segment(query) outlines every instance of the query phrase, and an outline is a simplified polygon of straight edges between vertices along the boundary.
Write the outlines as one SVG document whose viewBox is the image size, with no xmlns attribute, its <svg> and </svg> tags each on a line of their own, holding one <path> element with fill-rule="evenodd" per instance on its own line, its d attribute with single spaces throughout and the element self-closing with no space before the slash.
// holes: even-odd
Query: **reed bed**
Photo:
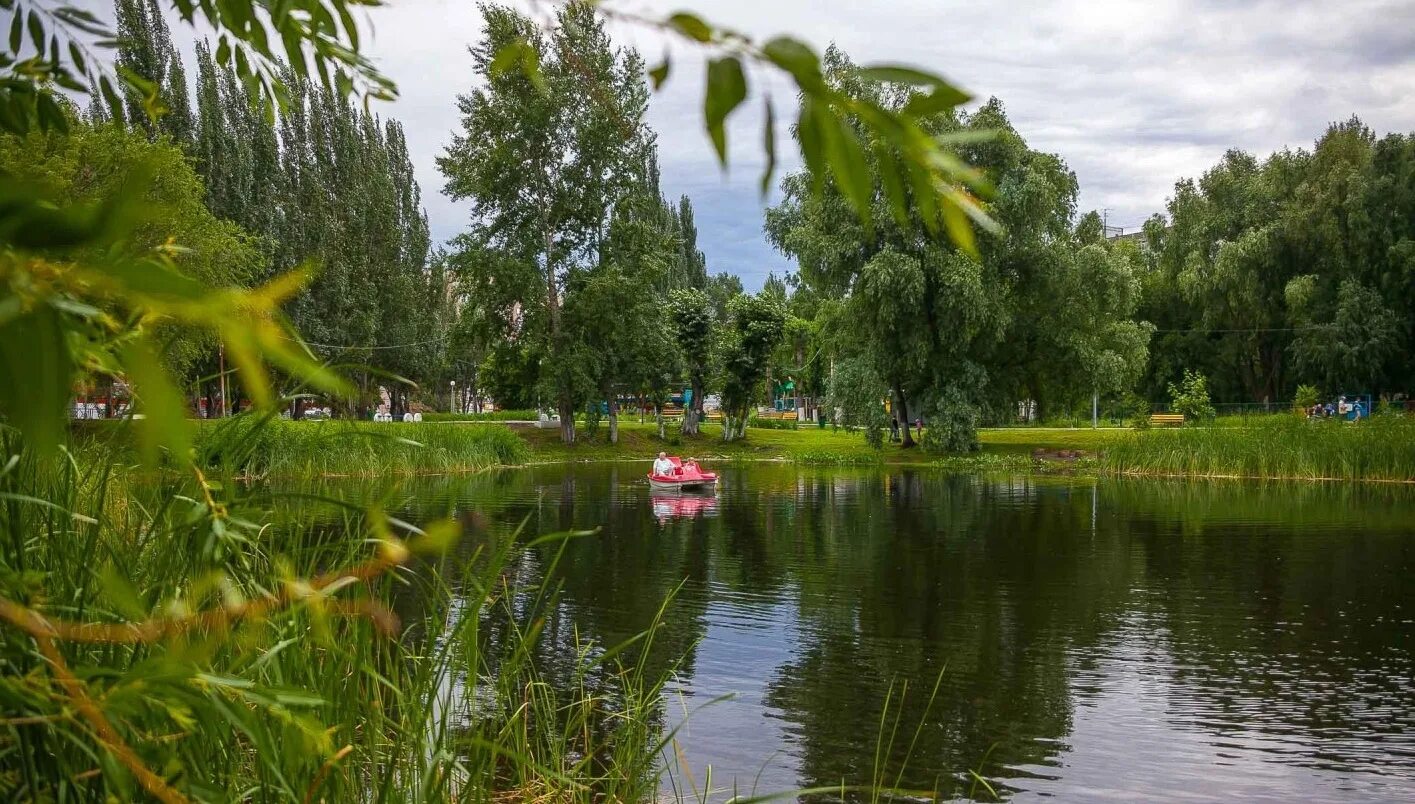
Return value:
<svg viewBox="0 0 1415 804">
<path fill-rule="evenodd" d="M 530 448 L 520 436 L 500 424 L 406 423 L 378 423 L 346 420 L 296 421 L 239 417 L 203 426 L 197 445 L 205 464 L 233 465 L 242 475 L 271 477 L 368 476 L 463 471 L 524 464 L 530 459 Z"/>
<path fill-rule="evenodd" d="M 1295 415 L 1279 415 L 1252 419 L 1243 427 L 1192 426 L 1167 430 L 1138 431 L 1116 439 L 1105 448 L 1100 460 L 1103 470 L 1119 474 L 1319 480 L 1415 482 L 1415 418 L 1396 415 L 1377 416 L 1355 423 L 1333 420 L 1308 420 Z"/>
</svg>

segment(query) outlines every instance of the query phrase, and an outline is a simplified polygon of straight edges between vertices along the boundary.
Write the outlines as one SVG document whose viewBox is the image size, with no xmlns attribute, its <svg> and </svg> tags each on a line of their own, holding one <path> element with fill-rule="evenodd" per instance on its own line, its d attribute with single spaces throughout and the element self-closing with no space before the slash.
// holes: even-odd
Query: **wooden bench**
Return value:
<svg viewBox="0 0 1415 804">
<path fill-rule="evenodd" d="M 1152 426 L 1181 426 L 1185 423 L 1185 418 L 1183 414 L 1173 413 L 1154 413 L 1149 418 L 1149 424 Z"/>
<path fill-rule="evenodd" d="M 798 421 L 798 411 L 792 410 L 783 413 L 780 418 L 787 421 Z"/>
<path fill-rule="evenodd" d="M 724 416 L 721 410 L 712 410 L 705 413 L 705 419 L 708 421 L 718 422 L 723 420 Z"/>
</svg>

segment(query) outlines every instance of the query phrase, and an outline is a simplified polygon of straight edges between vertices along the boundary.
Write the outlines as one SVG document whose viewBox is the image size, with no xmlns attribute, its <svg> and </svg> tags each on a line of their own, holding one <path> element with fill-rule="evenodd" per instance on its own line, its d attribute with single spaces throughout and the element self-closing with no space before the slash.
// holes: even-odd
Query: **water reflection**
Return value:
<svg viewBox="0 0 1415 804">
<path fill-rule="evenodd" d="M 718 501 L 716 494 L 700 495 L 691 495 L 672 494 L 668 495 L 652 495 L 650 502 L 653 513 L 661 525 L 672 519 L 691 519 L 703 516 L 713 516 L 717 513 Z"/>
<path fill-rule="evenodd" d="M 973 769 L 1010 797 L 1359 800 L 1409 799 L 1415 792 L 1415 613 L 1415 500 L 1407 491 L 1379 488 L 990 479 L 919 472 L 809 471 L 771 465 L 727 470 L 718 497 L 653 497 L 637 472 L 595 466 L 532 469 L 490 477 L 427 480 L 403 489 L 407 517 L 474 510 L 488 533 L 510 534 L 524 519 L 527 533 L 600 526 L 599 536 L 536 549 L 518 573 L 552 573 L 562 592 L 538 656 L 552 678 L 572 672 L 577 637 L 612 645 L 646 628 L 670 595 L 665 627 L 650 648 L 649 667 L 678 672 L 664 718 L 727 692 L 737 697 L 694 714 L 680 740 L 698 775 L 709 763 L 725 793 L 876 781 L 966 797 Z"/>
</svg>

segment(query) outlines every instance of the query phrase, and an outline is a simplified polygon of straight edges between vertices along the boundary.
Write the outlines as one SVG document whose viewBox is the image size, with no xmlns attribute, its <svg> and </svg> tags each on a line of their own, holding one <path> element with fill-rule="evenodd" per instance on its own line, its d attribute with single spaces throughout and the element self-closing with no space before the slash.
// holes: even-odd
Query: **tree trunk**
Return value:
<svg viewBox="0 0 1415 804">
<path fill-rule="evenodd" d="M 617 401 L 611 393 L 608 397 L 609 437 L 609 444 L 618 444 L 618 414 L 619 410 Z"/>
<path fill-rule="evenodd" d="M 549 324 L 551 350 L 558 350 L 560 321 L 558 291 L 554 261 L 554 233 L 547 221 L 544 231 L 545 251 L 545 275 L 547 295 L 547 313 Z M 558 401 L 558 412 L 561 420 L 560 427 L 562 442 L 566 444 L 573 444 L 575 440 L 574 404 L 567 394 L 562 394 Z"/>
<path fill-rule="evenodd" d="M 701 382 L 695 378 L 690 381 L 692 401 L 684 412 L 684 419 L 682 431 L 684 435 L 697 435 L 700 431 L 700 425 L 703 419 L 703 391 Z"/>
<path fill-rule="evenodd" d="M 557 411 L 560 418 L 560 427 L 562 442 L 566 444 L 575 444 L 575 408 L 572 402 L 562 399 L 558 405 Z"/>
<path fill-rule="evenodd" d="M 894 388 L 894 392 L 896 407 L 896 414 L 902 426 L 902 437 L 901 448 L 913 448 L 916 444 L 911 433 L 911 424 L 908 414 L 907 402 L 901 387 L 897 383 Z"/>
</svg>

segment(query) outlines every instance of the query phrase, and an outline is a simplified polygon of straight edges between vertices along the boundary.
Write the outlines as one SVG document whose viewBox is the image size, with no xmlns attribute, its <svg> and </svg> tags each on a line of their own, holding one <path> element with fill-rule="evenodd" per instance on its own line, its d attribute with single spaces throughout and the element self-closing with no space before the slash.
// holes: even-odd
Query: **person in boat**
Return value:
<svg viewBox="0 0 1415 804">
<path fill-rule="evenodd" d="M 685 473 L 692 472 L 700 472 L 699 468 L 695 457 L 690 457 L 682 462 L 681 467 Z"/>
<path fill-rule="evenodd" d="M 671 461 L 667 458 L 666 453 L 661 451 L 658 455 L 657 459 L 653 462 L 652 474 L 658 476 L 671 476 L 674 472 L 674 467 Z"/>
</svg>

